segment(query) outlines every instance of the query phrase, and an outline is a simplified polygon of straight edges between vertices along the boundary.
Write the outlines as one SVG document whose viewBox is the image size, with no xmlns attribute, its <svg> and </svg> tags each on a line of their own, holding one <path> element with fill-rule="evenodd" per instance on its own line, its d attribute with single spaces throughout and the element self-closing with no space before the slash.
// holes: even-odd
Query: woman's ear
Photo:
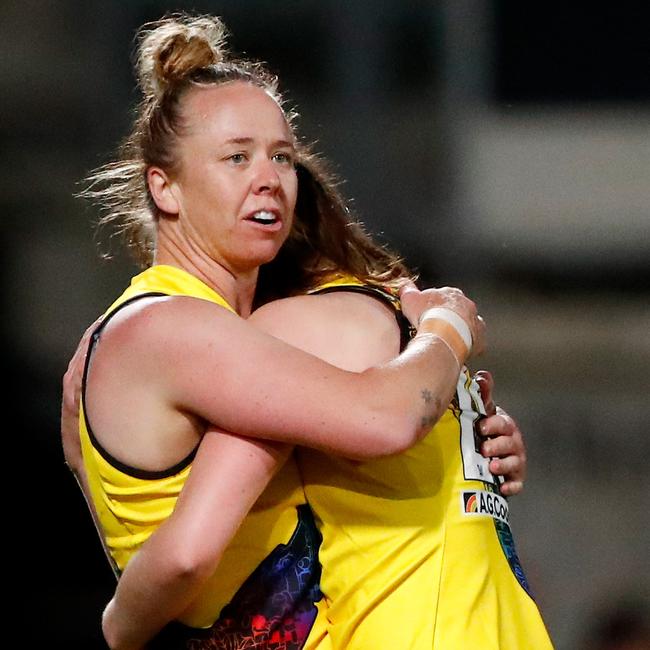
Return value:
<svg viewBox="0 0 650 650">
<path fill-rule="evenodd" d="M 172 183 L 165 171 L 158 167 L 149 167 L 147 170 L 147 181 L 150 193 L 156 205 L 162 212 L 176 216 L 179 212 L 179 205 L 172 188 Z"/>
</svg>

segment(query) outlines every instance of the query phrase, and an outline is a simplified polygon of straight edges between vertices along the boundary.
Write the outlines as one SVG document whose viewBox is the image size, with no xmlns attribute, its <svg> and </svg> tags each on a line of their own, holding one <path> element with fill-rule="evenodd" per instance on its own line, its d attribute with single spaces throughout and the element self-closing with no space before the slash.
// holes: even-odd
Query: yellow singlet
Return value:
<svg viewBox="0 0 650 650">
<path fill-rule="evenodd" d="M 313 639 L 323 635 L 316 620 L 322 601 L 319 589 L 320 568 L 317 555 L 320 536 L 306 501 L 293 457 L 284 465 L 254 506 L 226 551 L 217 570 L 192 606 L 183 616 L 182 623 L 168 626 L 150 648 L 188 648 L 197 647 L 302 649 L 311 630 Z M 97 511 L 100 531 L 117 576 L 143 543 L 170 514 L 190 470 L 193 454 L 168 471 L 152 472 L 126 466 L 110 456 L 95 439 L 83 409 L 88 360 L 82 390 L 82 407 L 80 413 L 80 434 L 84 463 L 89 482 L 92 501 Z M 195 277 L 175 267 L 156 265 L 133 278 L 131 284 L 109 309 L 104 320 L 92 338 L 88 359 L 104 325 L 119 308 L 132 300 L 151 295 L 183 295 L 211 301 L 234 312 L 223 298 Z"/>
<path fill-rule="evenodd" d="M 508 501 L 499 494 L 499 481 L 488 471 L 488 461 L 478 453 L 473 425 L 485 412 L 478 386 L 465 368 L 459 378 L 456 394 L 449 408 L 424 440 L 403 454 L 362 464 L 302 448 L 296 453 L 306 493 L 323 537 L 320 555 L 322 570 L 321 586 L 327 602 L 328 645 L 336 650 L 546 650 L 553 647 L 516 554 L 509 524 Z M 324 290 L 361 290 L 358 282 L 342 278 L 325 286 Z M 385 301 L 395 306 L 395 296 L 387 295 Z M 368 292 L 377 296 L 376 286 Z"/>
</svg>

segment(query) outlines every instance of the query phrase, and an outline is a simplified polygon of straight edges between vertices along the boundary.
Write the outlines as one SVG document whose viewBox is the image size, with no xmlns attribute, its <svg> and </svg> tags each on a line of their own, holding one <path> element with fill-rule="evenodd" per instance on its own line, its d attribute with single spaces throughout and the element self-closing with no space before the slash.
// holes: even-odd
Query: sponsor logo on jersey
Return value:
<svg viewBox="0 0 650 650">
<path fill-rule="evenodd" d="M 464 514 L 470 516 L 474 515 L 489 516 L 506 524 L 509 524 L 509 510 L 507 500 L 496 493 L 480 490 L 462 491 L 462 508 Z"/>
</svg>

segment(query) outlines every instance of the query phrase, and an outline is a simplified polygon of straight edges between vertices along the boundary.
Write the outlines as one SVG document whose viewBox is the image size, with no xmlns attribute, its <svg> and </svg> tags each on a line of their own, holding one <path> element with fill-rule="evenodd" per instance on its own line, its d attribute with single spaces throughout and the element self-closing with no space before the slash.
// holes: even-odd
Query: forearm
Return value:
<svg viewBox="0 0 650 650">
<path fill-rule="evenodd" d="M 386 411 L 382 418 L 387 425 L 393 417 L 393 424 L 385 430 L 399 433 L 395 442 L 397 448 L 388 453 L 397 453 L 412 446 L 425 435 L 443 414 L 454 394 L 457 384 L 460 369 L 458 361 L 444 341 L 433 335 L 423 334 L 412 341 L 404 354 L 382 367 L 365 371 L 372 379 L 373 386 L 369 389 L 374 392 L 379 387 L 377 394 L 382 396 L 379 407 Z"/>
<path fill-rule="evenodd" d="M 405 398 L 410 401 L 418 420 L 414 428 L 415 436 L 408 444 L 414 444 L 433 427 L 445 410 L 455 390 L 459 372 L 472 352 L 474 335 L 467 322 L 454 311 L 446 307 L 434 306 L 424 311 L 420 318 L 416 336 L 409 344 L 405 353 L 393 362 L 398 370 L 406 365 L 411 365 L 410 369 L 415 383 L 410 385 L 408 381 L 402 381 Z M 482 344 L 482 330 L 484 326 L 479 316 L 473 321 L 475 334 L 477 339 L 476 352 L 480 351 Z M 409 379 L 407 375 L 401 379 Z"/>
<path fill-rule="evenodd" d="M 331 367 L 322 372 L 318 369 L 300 385 L 276 385 L 265 395 L 256 395 L 256 408 L 248 411 L 269 413 L 263 422 L 243 415 L 239 420 L 240 433 L 247 436 L 279 440 L 362 461 L 400 453 L 416 444 L 437 421 L 453 396 L 459 376 L 458 364 L 444 343 L 432 336 L 422 336 L 410 343 L 408 350 L 395 360 L 359 373 L 349 372 L 344 381 L 334 377 Z M 287 403 L 296 404 L 292 409 L 285 408 Z"/>
<path fill-rule="evenodd" d="M 429 330 L 418 334 L 398 360 L 361 373 L 342 370 L 247 324 L 222 314 L 219 341 L 214 340 L 215 327 L 208 327 L 210 304 L 189 304 L 185 307 L 205 322 L 193 329 L 193 337 L 179 337 L 173 324 L 181 317 L 179 304 L 171 303 L 164 306 L 174 311 L 169 326 L 164 327 L 166 349 L 174 348 L 173 356 L 191 363 L 178 365 L 165 390 L 176 395 L 183 408 L 240 435 L 301 445 L 352 458 L 365 459 L 397 453 L 413 445 L 438 418 L 453 395 L 463 357 L 456 358 L 445 339 Z M 423 296 L 426 309 L 439 305 L 439 297 Z M 215 377 L 215 381 L 196 382 L 197 373 L 203 377 Z M 155 379 L 161 375 L 160 369 L 155 364 L 151 369 Z M 414 321 L 426 310 L 417 308 Z M 356 344 L 364 345 L 363 331 Z M 480 348 L 474 336 L 471 347 Z M 323 320 L 337 319 L 334 312 Z M 297 327 L 289 319 L 286 327 Z M 237 344 L 224 344 L 231 339 Z"/>
<path fill-rule="evenodd" d="M 393 313 L 388 313 L 386 327 L 379 316 L 353 300 L 341 302 L 345 318 L 322 296 L 314 302 L 296 300 L 272 305 L 263 312 L 261 326 L 259 315 L 255 324 L 277 337 L 347 371 L 343 381 L 333 375 L 331 367 L 315 366 L 307 378 L 291 386 L 287 380 L 275 384 L 265 403 L 266 394 L 256 391 L 261 408 L 247 413 L 267 411 L 272 414 L 256 429 L 241 431 L 247 435 L 265 437 L 276 436 L 280 439 L 358 460 L 365 460 L 395 454 L 415 444 L 440 417 L 454 393 L 461 365 L 443 339 L 431 332 L 419 333 L 403 354 L 395 358 L 400 340 Z M 284 368 L 291 368 L 292 347 L 283 354 Z M 246 426 L 247 420 L 239 417 L 238 426 Z M 292 409 L 281 408 L 287 403 L 297 403 Z M 251 385 L 255 378 L 251 377 L 243 385 Z M 372 352 L 359 353 L 359 346 Z M 301 327 L 292 326 L 297 321 Z"/>
<path fill-rule="evenodd" d="M 162 540 L 150 539 L 131 561 L 119 582 L 113 598 L 106 607 L 102 619 L 103 632 L 109 647 L 115 650 L 140 650 L 169 622 L 179 617 L 192 602 L 200 591 L 205 579 L 200 572 L 189 569 L 184 573 L 173 562 L 167 561 L 164 536 Z"/>
<path fill-rule="evenodd" d="M 128 563 L 119 581 L 114 597 L 107 607 L 103 619 L 104 634 L 111 648 L 125 650 L 140 648 L 151 639 L 169 622 L 180 617 L 194 601 L 208 579 L 216 570 L 224 552 L 246 515 L 268 483 L 284 462 L 290 451 L 286 446 L 270 445 L 212 431 L 205 434 L 192 465 L 192 469 L 171 516 L 162 524 Z"/>
</svg>

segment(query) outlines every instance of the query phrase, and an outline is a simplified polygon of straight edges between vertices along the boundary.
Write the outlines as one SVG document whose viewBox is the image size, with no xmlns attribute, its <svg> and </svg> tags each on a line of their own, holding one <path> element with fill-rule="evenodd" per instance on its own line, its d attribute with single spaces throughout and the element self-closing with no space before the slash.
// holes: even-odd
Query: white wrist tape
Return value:
<svg viewBox="0 0 650 650">
<path fill-rule="evenodd" d="M 454 328 L 466 346 L 468 353 L 472 349 L 472 338 L 471 331 L 469 327 L 462 317 L 452 310 L 444 307 L 432 307 L 423 312 L 420 318 L 420 325 L 426 320 L 441 320 L 446 322 Z"/>
</svg>

